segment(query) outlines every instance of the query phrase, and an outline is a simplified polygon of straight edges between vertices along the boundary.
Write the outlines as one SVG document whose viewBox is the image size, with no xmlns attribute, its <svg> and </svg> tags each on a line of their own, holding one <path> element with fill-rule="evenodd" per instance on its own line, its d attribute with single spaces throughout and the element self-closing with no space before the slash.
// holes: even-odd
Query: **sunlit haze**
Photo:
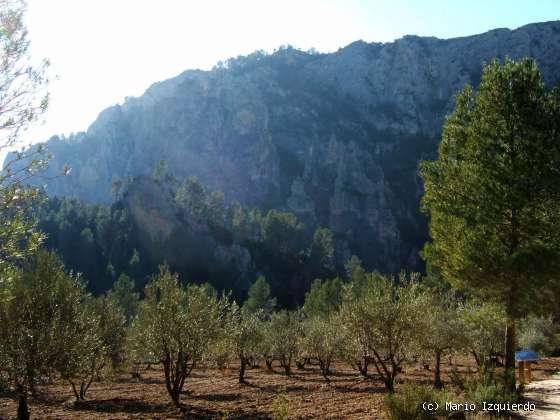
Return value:
<svg viewBox="0 0 560 420">
<path fill-rule="evenodd" d="M 560 2 L 554 0 L 534 2 L 494 1 L 443 2 L 431 1 L 290 1 L 229 1 L 57 0 L 29 0 L 28 23 L 33 58 L 50 58 L 52 74 L 59 78 L 50 85 L 52 101 L 43 125 L 32 128 L 24 134 L 25 142 L 44 140 L 52 135 L 85 130 L 105 107 L 122 102 L 126 96 L 139 96 L 153 83 L 176 75 L 189 68 L 209 69 L 220 60 L 261 49 L 271 52 L 280 45 L 289 44 L 306 50 L 313 47 L 322 52 L 330 52 L 359 39 L 371 42 L 389 42 L 408 34 L 445 38 L 475 34 L 499 27 L 515 28 L 528 23 L 560 19 Z"/>
</svg>

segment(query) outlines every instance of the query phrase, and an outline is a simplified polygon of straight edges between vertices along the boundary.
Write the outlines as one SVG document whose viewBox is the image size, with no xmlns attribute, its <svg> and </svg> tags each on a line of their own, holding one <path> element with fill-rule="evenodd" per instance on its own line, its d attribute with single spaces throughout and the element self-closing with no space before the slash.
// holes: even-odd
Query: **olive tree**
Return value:
<svg viewBox="0 0 560 420">
<path fill-rule="evenodd" d="M 426 332 L 421 341 L 422 349 L 430 355 L 434 357 L 434 386 L 440 389 L 443 385 L 441 379 L 441 360 L 444 355 L 454 350 L 460 349 L 463 342 L 464 334 L 463 326 L 460 320 L 457 301 L 452 293 L 439 291 L 431 291 L 428 297 L 430 310 L 426 312 L 427 326 Z"/>
<path fill-rule="evenodd" d="M 474 359 L 478 368 L 481 377 L 492 372 L 492 358 L 502 353 L 503 345 L 503 339 L 506 317 L 503 308 L 496 304 L 488 303 L 478 304 L 480 303 L 469 302 L 459 310 L 460 329 L 464 335 L 463 342 L 463 349 L 471 355 Z"/>
<path fill-rule="evenodd" d="M 356 341 L 364 343 L 372 354 L 371 361 L 375 367 L 377 372 L 390 392 L 394 392 L 394 381 L 400 371 L 403 362 L 419 352 L 421 339 L 425 333 L 426 325 L 425 313 L 428 301 L 414 277 L 409 280 L 402 275 L 398 285 L 394 280 L 377 275 L 369 279 L 366 286 L 362 287 L 361 294 L 357 296 L 347 292 L 341 309 L 343 322 Z"/>
<path fill-rule="evenodd" d="M 229 305 L 220 322 L 220 329 L 216 339 L 212 341 L 206 359 L 214 364 L 218 369 L 223 370 L 227 369 L 229 363 L 238 357 L 236 341 L 241 319 L 240 309 L 237 303 L 234 301 Z"/>
<path fill-rule="evenodd" d="M 62 378 L 70 383 L 76 400 L 85 400 L 87 392 L 95 379 L 101 376 L 102 372 L 113 371 L 121 367 L 124 362 L 125 356 L 126 330 L 125 326 L 126 320 L 116 301 L 109 297 L 93 298 L 85 292 L 85 284 L 79 280 L 74 282 L 59 282 L 57 286 L 59 297 L 53 298 L 53 304 L 56 308 L 50 316 L 51 340 L 50 345 L 51 355 L 49 361 L 49 366 L 60 374 Z"/>
<path fill-rule="evenodd" d="M 99 321 L 98 334 L 105 350 L 104 355 L 106 359 L 102 368 L 107 367 L 113 372 L 121 370 L 125 365 L 127 361 L 127 350 L 126 346 L 127 332 L 127 318 L 123 309 L 115 298 L 109 294 L 109 295 L 99 297 L 91 300 L 90 307 L 91 316 L 97 317 Z"/>
<path fill-rule="evenodd" d="M 365 379 L 373 379 L 369 369 L 373 357 L 368 343 L 366 334 L 362 333 L 366 331 L 365 329 L 359 331 L 353 330 L 353 328 L 359 320 L 354 318 L 352 323 L 343 322 L 342 327 L 345 339 L 341 347 L 341 356 L 351 367 L 359 372 Z"/>
<path fill-rule="evenodd" d="M 265 319 L 261 320 L 260 327 L 260 333 L 263 338 L 258 346 L 260 355 L 263 359 L 265 363 L 266 367 L 268 371 L 273 371 L 273 363 L 276 357 L 273 351 L 274 349 L 274 340 L 272 340 L 270 336 L 271 326 L 271 319 Z"/>
<path fill-rule="evenodd" d="M 174 404 L 179 405 L 181 393 L 186 379 L 195 367 L 203 358 L 213 340 L 215 340 L 220 330 L 221 322 L 228 304 L 225 299 L 220 299 L 206 287 L 194 285 L 182 286 L 177 275 L 172 273 L 168 266 L 161 266 L 159 274 L 153 277 L 145 289 L 145 299 L 141 302 L 137 317 L 133 323 L 134 335 L 137 349 L 143 349 L 143 355 L 162 363 L 166 388 Z"/>
<path fill-rule="evenodd" d="M 245 310 L 236 310 L 234 316 L 234 324 L 232 325 L 234 348 L 240 363 L 239 376 L 239 383 L 246 384 L 245 374 L 246 368 L 252 364 L 260 357 L 261 353 L 263 337 L 262 318 L 258 312 L 252 312 Z"/>
<path fill-rule="evenodd" d="M 62 264 L 54 254 L 41 250 L 23 269 L 17 272 L 7 290 L 9 296 L 0 302 L 0 370 L 6 373 L 19 398 L 18 418 L 29 418 L 27 398 L 29 392 L 34 393 L 36 385 L 41 376 L 51 375 L 55 369 L 63 374 L 74 367 L 83 364 L 82 355 L 90 353 L 98 345 L 96 337 L 97 319 L 87 317 L 82 304 L 87 297 L 84 284 L 80 278 L 67 273 Z"/>
<path fill-rule="evenodd" d="M 358 371 L 365 379 L 373 379 L 371 374 L 369 368 L 373 360 L 373 354 L 370 348 L 367 330 L 367 325 L 362 325 L 361 329 L 355 330 L 356 323 L 367 322 L 365 319 L 358 319 L 348 312 L 350 304 L 363 296 L 363 292 L 369 287 L 373 287 L 376 281 L 382 281 L 382 277 L 378 272 L 366 273 L 358 257 L 352 256 L 345 265 L 348 277 L 352 281 L 344 287 L 343 294 L 343 299 L 345 311 L 346 321 L 351 320 L 353 322 L 343 322 L 342 327 L 344 331 L 345 339 L 341 351 L 343 359 L 354 369 Z"/>
<path fill-rule="evenodd" d="M 207 359 L 221 371 L 225 371 L 228 367 L 230 362 L 236 358 L 234 335 L 233 328 L 226 329 L 221 327 L 221 331 L 216 340 L 212 342 L 208 351 Z M 228 323 L 229 326 L 233 325 Z"/>
<path fill-rule="evenodd" d="M 29 54 L 29 43 L 27 29 L 24 24 L 24 15 L 26 11 L 26 0 L 0 0 L 0 53 L 1 57 L 0 64 L 0 129 L 2 133 L 2 143 L 0 143 L 0 150 L 12 146 L 17 142 L 20 132 L 24 130 L 46 110 L 49 96 L 45 89 L 48 83 L 46 71 L 49 65 L 46 59 L 38 65 L 31 58 Z"/>
<path fill-rule="evenodd" d="M 301 318 L 301 314 L 296 311 L 282 310 L 273 314 L 270 321 L 265 339 L 268 341 L 271 354 L 277 359 L 287 375 L 291 375 L 291 368 L 292 362 L 298 351 L 298 340 L 302 330 Z"/>
<path fill-rule="evenodd" d="M 57 334 L 60 338 L 53 348 L 58 352 L 58 356 L 55 360 L 53 366 L 60 374 L 62 378 L 70 383 L 76 400 L 85 400 L 87 392 L 94 379 L 98 376 L 105 363 L 106 348 L 100 336 L 100 317 L 94 310 L 92 306 L 93 302 L 91 297 L 85 303 L 83 298 L 74 300 L 71 306 L 67 307 L 62 316 L 55 320 Z"/>
<path fill-rule="evenodd" d="M 332 362 L 341 352 L 341 348 L 345 338 L 342 332 L 342 323 L 337 313 L 327 317 L 315 317 L 308 319 L 304 322 L 304 334 L 302 340 L 302 346 L 305 352 L 308 356 L 317 360 L 322 374 L 326 382 L 330 383 L 329 375 L 331 374 L 330 366 Z"/>
</svg>

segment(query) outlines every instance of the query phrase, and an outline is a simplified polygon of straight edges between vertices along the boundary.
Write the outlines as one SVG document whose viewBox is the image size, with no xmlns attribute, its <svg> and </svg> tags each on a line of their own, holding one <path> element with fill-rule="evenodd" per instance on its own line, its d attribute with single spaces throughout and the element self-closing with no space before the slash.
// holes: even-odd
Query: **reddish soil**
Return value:
<svg viewBox="0 0 560 420">
<path fill-rule="evenodd" d="M 268 372 L 264 369 L 252 369 L 247 371 L 247 379 L 251 385 L 238 385 L 236 368 L 226 372 L 214 370 L 195 370 L 187 380 L 184 393 L 181 398 L 182 408 L 174 408 L 166 392 L 162 373 L 158 366 L 141 371 L 141 380 L 132 379 L 128 374 L 120 375 L 112 381 L 94 383 L 89 392 L 87 401 L 75 404 L 69 385 L 61 383 L 40 387 L 39 397 L 29 400 L 33 419 L 171 419 L 204 418 L 272 418 L 279 408 L 280 401 L 285 401 L 291 418 L 309 419 L 313 418 L 380 419 L 385 418 L 383 406 L 385 391 L 380 380 L 364 380 L 354 371 L 342 363 L 336 363 L 333 368 L 332 383 L 326 386 L 317 366 L 312 365 L 302 371 L 294 369 L 293 376 L 288 378 L 275 366 L 275 372 Z M 426 370 L 419 363 L 405 366 L 399 379 L 428 383 L 432 380 L 432 372 Z M 534 369 L 534 380 L 543 379 L 560 370 L 560 359 L 543 359 Z M 11 395 L 0 395 L 0 419 L 15 418 L 16 402 Z M 452 362 L 461 372 L 474 371 L 470 359 L 455 357 Z M 445 373 L 451 367 L 446 359 L 443 378 L 448 379 Z"/>
</svg>

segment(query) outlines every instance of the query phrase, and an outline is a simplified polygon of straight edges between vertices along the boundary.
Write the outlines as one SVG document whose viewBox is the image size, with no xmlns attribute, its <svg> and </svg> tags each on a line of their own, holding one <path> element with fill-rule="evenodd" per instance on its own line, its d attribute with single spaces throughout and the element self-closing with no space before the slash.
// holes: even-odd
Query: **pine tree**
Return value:
<svg viewBox="0 0 560 420">
<path fill-rule="evenodd" d="M 430 217 L 430 233 L 432 241 L 424 248 L 424 255 L 430 264 L 438 268 L 445 279 L 486 299 L 494 300 L 505 307 L 507 320 L 505 348 L 505 363 L 508 373 L 507 390 L 512 391 L 515 386 L 514 377 L 515 321 L 525 315 L 540 300 L 539 289 L 557 281 L 560 264 L 560 138 L 560 92 L 556 89 L 547 92 L 535 61 L 528 59 L 517 62 L 506 60 L 503 65 L 495 61 L 485 67 L 478 93 L 468 86 L 457 97 L 455 109 L 444 125 L 438 160 L 422 163 L 421 172 L 425 187 L 423 209 Z"/>
<path fill-rule="evenodd" d="M 134 281 L 130 277 L 123 273 L 119 277 L 108 294 L 113 299 L 114 299 L 122 310 L 129 324 L 136 315 L 138 309 L 139 301 L 139 293 L 134 291 L 135 287 Z"/>
<path fill-rule="evenodd" d="M 260 311 L 266 316 L 270 315 L 276 306 L 276 299 L 271 297 L 270 287 L 264 276 L 260 276 L 250 288 L 248 294 L 248 298 L 243 307 L 246 310 L 253 313 Z"/>
</svg>

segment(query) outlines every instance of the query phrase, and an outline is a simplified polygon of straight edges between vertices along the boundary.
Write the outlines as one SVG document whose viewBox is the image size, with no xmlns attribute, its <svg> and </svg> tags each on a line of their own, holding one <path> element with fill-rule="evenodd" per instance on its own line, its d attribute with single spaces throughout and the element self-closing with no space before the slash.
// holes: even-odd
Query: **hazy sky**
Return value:
<svg viewBox="0 0 560 420">
<path fill-rule="evenodd" d="M 469 0 L 461 1 L 398 0 L 382 1 L 346 0 L 342 1 L 312 0 L 253 1 L 235 0 L 174 1 L 170 0 L 29 0 L 27 21 L 33 57 L 50 58 L 52 73 L 59 77 L 50 87 L 52 98 L 45 124 L 27 131 L 24 136 L 27 141 L 45 140 L 52 135 L 85 130 L 105 107 L 122 102 L 125 96 L 139 96 L 152 83 L 174 76 L 189 68 L 210 69 L 217 61 L 261 49 L 270 51 L 283 44 L 290 44 L 303 49 L 314 47 L 323 53 L 333 51 L 358 39 L 387 43 L 406 34 L 426 35 L 447 38 L 474 34 L 500 27 L 516 28 L 528 23 L 560 19 L 560 0 L 516 1 Z"/>
</svg>

